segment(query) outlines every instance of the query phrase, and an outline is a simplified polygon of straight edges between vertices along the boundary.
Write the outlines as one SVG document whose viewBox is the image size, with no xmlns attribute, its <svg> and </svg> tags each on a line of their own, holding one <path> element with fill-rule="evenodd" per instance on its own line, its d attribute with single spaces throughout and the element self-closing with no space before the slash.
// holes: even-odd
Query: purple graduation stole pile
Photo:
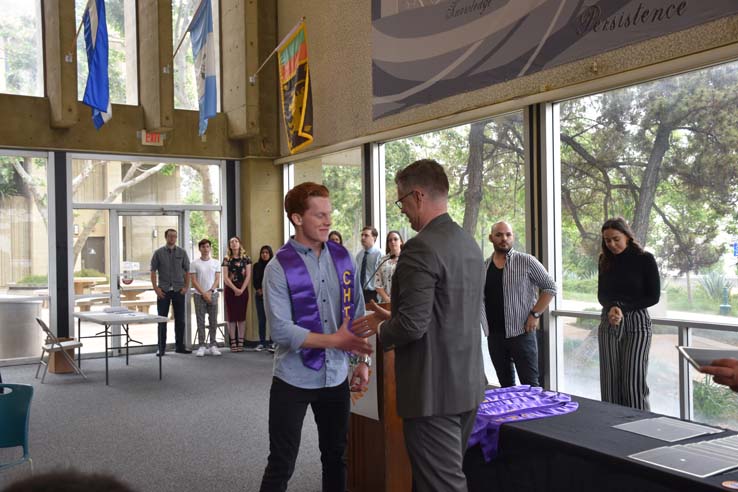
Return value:
<svg viewBox="0 0 738 492">
<path fill-rule="evenodd" d="M 320 334 L 324 333 L 321 321 L 317 298 L 307 267 L 300 255 L 288 241 L 281 247 L 276 256 L 284 270 L 292 304 L 293 320 L 296 324 L 313 332 Z M 353 320 L 355 311 L 354 298 L 354 270 L 350 255 L 343 246 L 328 240 L 326 244 L 335 267 L 341 289 L 342 314 Z M 302 348 L 301 354 L 304 365 L 312 370 L 319 371 L 325 364 L 325 349 L 308 349 Z"/>
<path fill-rule="evenodd" d="M 480 404 L 474 426 L 468 444 L 468 448 L 480 443 L 484 457 L 487 462 L 495 458 L 498 452 L 499 430 L 503 423 L 531 420 L 570 413 L 578 409 L 578 402 L 571 402 L 571 397 L 566 394 L 544 390 L 539 387 L 531 387 L 527 384 L 518 386 L 487 390 L 484 401 Z"/>
</svg>

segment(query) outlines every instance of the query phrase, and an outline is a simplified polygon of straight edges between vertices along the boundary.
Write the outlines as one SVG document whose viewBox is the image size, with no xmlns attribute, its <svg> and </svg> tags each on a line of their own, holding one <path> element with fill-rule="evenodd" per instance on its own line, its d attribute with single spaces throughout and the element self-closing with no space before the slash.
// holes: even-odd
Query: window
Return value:
<svg viewBox="0 0 738 492">
<path fill-rule="evenodd" d="M 332 230 L 336 230 L 341 234 L 344 245 L 352 255 L 361 249 L 360 240 L 360 232 L 364 225 L 364 215 L 362 173 L 362 156 L 361 147 L 349 150 L 298 162 L 293 165 L 294 183 L 290 183 L 290 188 L 298 184 L 310 181 L 323 184 L 329 189 L 332 208 Z"/>
<path fill-rule="evenodd" d="M 387 230 L 399 230 L 405 241 L 414 235 L 407 220 L 394 203 L 398 198 L 394 181 L 396 175 L 400 170 L 416 160 L 427 158 L 435 159 L 444 166 L 449 180 L 449 212 L 453 219 L 475 237 L 485 258 L 492 254 L 492 247 L 488 237 L 494 223 L 504 220 L 512 224 L 515 235 L 515 248 L 520 251 L 526 251 L 526 217 L 525 194 L 526 179 L 523 113 L 521 111 L 485 120 L 389 142 L 384 145 L 384 169 L 386 196 L 386 218 Z M 486 339 L 483 339 L 483 353 L 486 375 L 490 383 L 497 384 L 497 378 L 488 353 Z"/>
<path fill-rule="evenodd" d="M 175 108 L 182 109 L 198 110 L 198 98 L 194 62 L 190 37 L 186 31 L 201 0 L 172 0 L 172 15 L 173 49 L 177 49 L 179 42 L 184 39 L 174 59 L 174 92 Z M 213 32 L 213 39 L 215 44 L 216 64 L 216 80 L 220 80 L 220 57 L 219 4 L 218 0 L 212 0 Z M 217 110 L 220 111 L 220 97 L 217 97 Z"/>
<path fill-rule="evenodd" d="M 106 0 L 105 5 L 109 47 L 109 68 L 110 100 L 111 104 L 119 104 L 138 105 L 138 99 L 136 12 L 136 0 Z M 78 100 L 83 99 L 88 77 L 88 65 L 84 33 L 84 27 L 81 28 L 77 40 Z M 77 27 L 81 24 L 87 0 L 76 0 L 75 6 Z"/>
<path fill-rule="evenodd" d="M 27 357 L 37 357 L 40 353 L 40 329 L 35 320 L 37 316 L 49 322 L 49 283 L 50 259 L 48 243 L 48 232 L 47 159 L 37 154 L 25 154 L 0 151 L 0 360 Z"/>
<path fill-rule="evenodd" d="M 40 97 L 44 96 L 43 42 L 41 1 L 0 0 L 0 10 L 3 14 L 0 18 L 0 93 L 36 96 Z"/>
<path fill-rule="evenodd" d="M 219 260 L 223 214 L 221 206 L 221 164 L 202 162 L 158 162 L 154 160 L 115 160 L 101 156 L 78 155 L 71 157 L 71 177 L 73 225 L 71 233 L 74 297 L 70 301 L 73 311 L 98 311 L 114 304 L 153 314 L 156 309 L 156 296 L 151 287 L 150 263 L 153 252 L 165 244 L 165 230 L 172 228 L 178 231 L 179 243 L 187 252 L 191 260 L 201 256 L 196 244 L 203 238 L 210 239 L 213 247 L 212 257 Z M 131 337 L 145 344 L 156 344 L 156 330 L 146 324 L 132 329 Z M 86 340 L 83 353 L 97 353 L 105 348 L 102 339 Z M 85 321 L 80 325 L 84 335 L 88 335 L 94 327 Z"/>
<path fill-rule="evenodd" d="M 74 159 L 73 164 L 73 201 L 80 203 L 94 203 L 181 204 L 216 205 L 221 204 L 220 179 L 220 168 L 216 165 L 190 163 L 144 162 L 91 159 Z"/>
<path fill-rule="evenodd" d="M 689 378 L 692 390 L 692 402 L 694 419 L 711 424 L 736 429 L 736 423 L 738 419 L 738 407 L 735 393 L 728 388 L 713 382 L 712 377 L 698 372 L 689 366 Z M 734 349 L 738 348 L 738 333 L 734 332 L 699 329 L 692 329 L 690 346 L 705 348 Z"/>
<path fill-rule="evenodd" d="M 680 330 L 687 330 L 690 322 L 738 327 L 738 297 L 735 255 L 738 190 L 738 138 L 735 133 L 735 109 L 738 98 L 738 63 L 733 62 L 556 104 L 560 124 L 555 130 L 560 143 L 561 203 L 561 254 L 563 290 L 558 308 L 570 311 L 600 313 L 601 307 L 597 300 L 597 262 L 601 240 L 600 227 L 608 217 L 623 216 L 631 226 L 638 241 L 654 254 L 660 269 L 662 289 L 660 303 L 650 309 L 654 324 L 649 370 L 652 410 L 678 416 L 679 365 L 675 350 Z M 596 335 L 598 320 L 594 317 L 563 318 L 564 380 L 560 389 L 596 397 L 600 391 L 591 382 L 592 365 L 596 371 Z M 694 397 L 695 416 L 703 415 L 711 389 L 696 385 Z M 702 330 L 700 342 L 728 346 L 723 332 Z M 659 324 L 658 317 L 684 321 Z M 594 351 L 589 343 L 594 335 Z"/>
<path fill-rule="evenodd" d="M 512 224 L 515 234 L 515 249 L 526 251 L 525 162 L 523 112 L 517 112 L 490 119 L 393 141 L 384 144 L 384 156 L 387 221 L 387 230 L 400 230 L 405 240 L 415 234 L 410 228 L 407 220 L 395 205 L 396 193 L 395 176 L 402 168 L 419 159 L 435 159 L 445 167 L 450 183 L 449 214 L 476 238 L 486 258 L 493 252 L 488 237 L 492 225 L 498 221 L 504 220 Z"/>
</svg>

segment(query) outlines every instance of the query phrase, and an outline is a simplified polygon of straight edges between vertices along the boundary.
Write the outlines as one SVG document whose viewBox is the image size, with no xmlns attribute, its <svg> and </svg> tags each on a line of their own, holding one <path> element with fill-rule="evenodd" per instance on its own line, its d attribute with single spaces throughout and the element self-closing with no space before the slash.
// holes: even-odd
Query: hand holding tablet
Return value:
<svg viewBox="0 0 738 492">
<path fill-rule="evenodd" d="M 728 386 L 734 391 L 738 391 L 738 350 L 732 349 L 725 350 L 715 349 L 707 349 L 679 346 L 678 349 L 681 355 L 692 365 L 699 371 L 703 373 L 713 375 L 713 379 L 716 383 Z"/>
</svg>

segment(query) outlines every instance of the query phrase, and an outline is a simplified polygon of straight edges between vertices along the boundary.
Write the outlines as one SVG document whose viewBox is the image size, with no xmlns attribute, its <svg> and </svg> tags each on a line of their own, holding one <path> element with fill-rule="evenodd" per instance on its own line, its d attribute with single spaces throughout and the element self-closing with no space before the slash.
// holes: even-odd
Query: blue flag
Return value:
<svg viewBox="0 0 738 492">
<path fill-rule="evenodd" d="M 88 78 L 84 95 L 83 102 L 92 108 L 92 118 L 94 126 L 97 130 L 112 117 L 112 112 L 109 94 L 108 56 L 108 39 L 104 0 L 88 0 L 83 16 L 84 33 L 88 64 Z"/>
<path fill-rule="evenodd" d="M 210 0 L 202 0 L 200 7 L 196 12 L 189 30 L 191 39 L 198 93 L 198 101 L 200 114 L 199 123 L 199 135 L 204 135 L 208 125 L 208 119 L 215 116 L 217 99 L 215 70 L 216 64 L 211 5 Z"/>
</svg>

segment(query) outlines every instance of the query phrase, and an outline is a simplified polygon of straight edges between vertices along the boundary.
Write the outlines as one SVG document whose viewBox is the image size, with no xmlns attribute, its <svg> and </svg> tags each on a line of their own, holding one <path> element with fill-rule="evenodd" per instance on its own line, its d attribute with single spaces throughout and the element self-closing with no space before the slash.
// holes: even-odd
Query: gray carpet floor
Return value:
<svg viewBox="0 0 738 492">
<path fill-rule="evenodd" d="M 110 386 L 105 386 L 104 359 L 83 360 L 82 367 L 88 377 L 88 382 L 75 375 L 48 374 L 44 385 L 34 379 L 35 365 L 1 367 L 3 382 L 32 384 L 34 388 L 30 425 L 30 448 L 36 472 L 68 467 L 84 471 L 106 472 L 120 478 L 138 491 L 252 491 L 258 489 L 268 453 L 268 400 L 272 366 L 272 354 L 254 352 L 232 353 L 224 351 L 222 357 L 167 354 L 163 361 L 163 381 L 158 380 L 157 358 L 152 353 L 132 356 L 129 367 L 121 356 L 110 360 Z M 320 463 L 316 430 L 312 414 L 309 409 L 304 422 L 302 441 L 295 472 L 289 486 L 290 491 L 320 491 Z M 31 473 L 24 464 L 0 474 L 0 490 L 11 481 Z M 7 450 L 1 450 L 0 461 L 9 457 Z"/>
</svg>

